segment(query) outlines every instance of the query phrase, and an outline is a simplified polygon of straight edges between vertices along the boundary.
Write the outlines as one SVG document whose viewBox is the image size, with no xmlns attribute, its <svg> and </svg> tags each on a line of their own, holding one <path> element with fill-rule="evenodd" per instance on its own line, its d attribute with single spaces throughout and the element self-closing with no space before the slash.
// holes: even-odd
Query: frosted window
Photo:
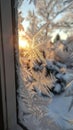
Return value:
<svg viewBox="0 0 73 130">
<path fill-rule="evenodd" d="M 61 0 L 19 0 L 18 3 L 18 41 L 19 51 L 17 54 L 19 57 L 19 61 L 17 67 L 18 82 L 17 93 L 17 100 L 18 116 L 18 120 L 21 125 L 29 130 L 68 130 L 73 129 L 73 1 Z"/>
</svg>

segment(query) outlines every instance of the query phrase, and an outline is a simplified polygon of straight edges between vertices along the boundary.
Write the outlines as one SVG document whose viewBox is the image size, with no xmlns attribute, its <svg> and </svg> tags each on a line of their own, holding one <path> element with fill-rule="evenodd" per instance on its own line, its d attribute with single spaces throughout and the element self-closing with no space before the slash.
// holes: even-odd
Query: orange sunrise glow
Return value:
<svg viewBox="0 0 73 130">
<path fill-rule="evenodd" d="M 23 32 L 20 31 L 19 34 L 19 48 L 21 49 L 25 49 L 29 48 L 29 44 L 27 39 L 24 37 Z"/>
</svg>

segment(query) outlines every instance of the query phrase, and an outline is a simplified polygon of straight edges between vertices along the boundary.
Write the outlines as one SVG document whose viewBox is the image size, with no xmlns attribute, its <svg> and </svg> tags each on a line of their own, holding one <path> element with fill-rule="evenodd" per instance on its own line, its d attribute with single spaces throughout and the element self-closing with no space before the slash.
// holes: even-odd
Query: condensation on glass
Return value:
<svg viewBox="0 0 73 130">
<path fill-rule="evenodd" d="M 17 58 L 19 56 L 18 64 L 16 65 L 16 69 L 18 78 L 17 95 L 18 122 L 22 125 L 22 126 L 27 128 L 29 130 L 60 130 L 64 129 L 69 130 L 73 128 L 73 113 L 72 115 L 73 107 L 73 74 L 73 21 L 72 23 L 73 15 L 73 1 L 71 0 L 70 1 L 64 0 L 63 1 L 59 0 L 18 0 L 18 44 L 19 50 L 17 54 Z"/>
</svg>

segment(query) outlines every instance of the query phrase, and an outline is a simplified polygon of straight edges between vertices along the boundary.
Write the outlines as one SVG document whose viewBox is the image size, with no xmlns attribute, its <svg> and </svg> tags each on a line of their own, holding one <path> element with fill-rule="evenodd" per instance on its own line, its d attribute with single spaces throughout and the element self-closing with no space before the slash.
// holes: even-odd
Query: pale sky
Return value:
<svg viewBox="0 0 73 130">
<path fill-rule="evenodd" d="M 22 6 L 18 9 L 22 12 L 22 16 L 25 18 L 26 18 L 29 10 L 31 11 L 35 10 L 34 4 L 33 3 L 29 4 L 29 1 L 25 0 L 24 1 L 22 4 Z M 23 22 L 23 26 L 25 26 L 25 30 L 26 30 L 29 24 L 29 21 L 28 23 L 25 19 Z"/>
</svg>

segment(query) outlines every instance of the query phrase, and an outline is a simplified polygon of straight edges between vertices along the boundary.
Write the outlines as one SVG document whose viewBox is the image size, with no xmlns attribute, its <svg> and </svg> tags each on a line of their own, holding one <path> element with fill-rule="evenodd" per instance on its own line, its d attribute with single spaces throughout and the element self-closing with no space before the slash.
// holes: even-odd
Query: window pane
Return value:
<svg viewBox="0 0 73 130">
<path fill-rule="evenodd" d="M 72 115 L 73 107 L 73 1 L 71 0 L 70 1 L 64 0 L 40 0 L 18 0 L 18 41 L 19 51 L 17 54 L 19 57 L 19 61 L 17 67 L 18 82 L 17 93 L 18 122 L 24 127 L 25 126 L 30 130 L 60 130 L 64 129 L 69 130 L 73 128 L 73 113 Z"/>
</svg>

